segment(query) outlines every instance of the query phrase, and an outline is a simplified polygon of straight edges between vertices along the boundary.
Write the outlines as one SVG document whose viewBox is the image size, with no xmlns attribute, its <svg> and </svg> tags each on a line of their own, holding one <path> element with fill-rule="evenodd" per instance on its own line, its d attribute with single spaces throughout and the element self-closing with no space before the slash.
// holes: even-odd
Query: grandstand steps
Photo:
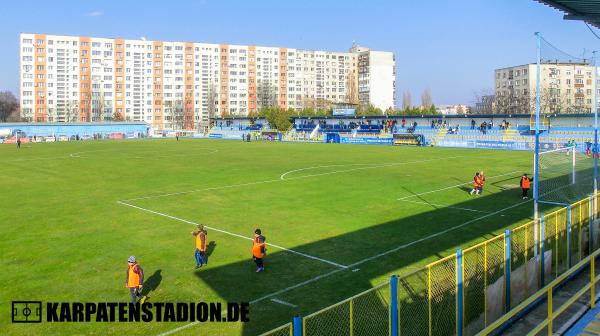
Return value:
<svg viewBox="0 0 600 336">
<path fill-rule="evenodd" d="M 435 134 L 433 141 L 433 144 L 437 144 L 439 141 L 443 140 L 446 136 L 448 131 L 447 128 L 439 128 Z"/>
<path fill-rule="evenodd" d="M 547 307 L 545 299 L 519 319 L 513 322 L 501 335 L 512 335 L 519 336 L 528 334 L 534 328 L 544 321 L 547 317 Z M 553 292 L 553 309 L 557 309 L 574 296 L 582 288 L 589 283 L 590 272 L 588 268 L 577 275 Z M 553 323 L 555 334 L 563 334 L 568 331 L 574 321 L 573 317 L 589 306 L 588 297 L 584 295 L 578 300 L 571 304 L 568 309 L 556 317 Z M 557 333 L 560 329 L 561 333 Z"/>
<path fill-rule="evenodd" d="M 515 137 L 520 134 L 519 133 L 518 131 L 514 129 L 508 128 L 509 129 L 505 129 L 502 136 L 502 141 L 514 141 Z"/>
</svg>

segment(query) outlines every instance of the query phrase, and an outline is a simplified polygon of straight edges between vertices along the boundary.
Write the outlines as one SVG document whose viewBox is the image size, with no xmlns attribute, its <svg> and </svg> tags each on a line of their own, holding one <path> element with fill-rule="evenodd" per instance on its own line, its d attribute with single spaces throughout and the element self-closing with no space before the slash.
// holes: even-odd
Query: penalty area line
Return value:
<svg viewBox="0 0 600 336">
<path fill-rule="evenodd" d="M 350 269 L 354 272 L 353 268 L 357 266 L 403 249 L 419 243 L 436 237 L 478 221 L 521 205 L 531 201 L 530 199 L 526 201 L 520 202 L 492 213 L 479 217 L 461 224 L 420 239 L 402 245 L 395 248 L 361 260 L 349 265 L 345 268 L 339 268 L 322 274 L 315 277 L 283 289 L 271 293 L 249 302 L 251 305 L 262 301 L 310 284 L 338 273 L 345 270 Z M 167 336 L 196 325 L 200 323 L 196 321 L 173 329 L 160 334 L 157 336 Z"/>
<path fill-rule="evenodd" d="M 472 183 L 472 181 L 468 181 L 470 182 L 466 182 L 459 184 L 438 189 L 420 193 L 407 196 L 400 198 L 396 200 L 402 201 L 411 198 L 417 197 L 428 194 L 443 191 L 454 188 L 458 187 Z M 502 174 L 489 177 L 488 176 L 489 179 L 509 175 L 516 173 L 521 171 L 514 171 Z"/>
<path fill-rule="evenodd" d="M 454 209 L 468 211 L 482 213 L 492 213 L 488 211 L 487 211 L 472 209 L 468 208 L 445 205 L 436 204 L 428 202 L 422 201 L 402 200 L 402 202 L 407 202 L 411 203 L 429 205 L 435 207 L 440 207 Z"/>
<path fill-rule="evenodd" d="M 269 246 L 291 253 L 299 255 L 304 257 L 322 262 L 345 270 L 348 266 L 344 265 L 328 260 L 294 250 L 286 248 L 282 246 L 270 243 L 268 243 Z M 164 217 L 189 224 L 196 225 L 201 223 L 194 222 L 184 219 L 177 217 L 164 213 L 141 207 L 121 201 L 117 201 L 117 203 L 123 205 L 127 206 L 143 211 Z M 253 240 L 252 238 L 224 230 L 216 228 L 211 226 L 205 225 L 205 227 L 218 232 L 229 235 L 248 240 Z"/>
</svg>

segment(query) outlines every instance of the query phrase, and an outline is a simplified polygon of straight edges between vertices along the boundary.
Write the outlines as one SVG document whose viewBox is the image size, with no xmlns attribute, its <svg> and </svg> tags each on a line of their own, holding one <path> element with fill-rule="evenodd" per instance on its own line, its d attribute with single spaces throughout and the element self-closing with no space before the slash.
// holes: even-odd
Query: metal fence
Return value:
<svg viewBox="0 0 600 336">
<path fill-rule="evenodd" d="M 593 213 L 595 199 L 589 197 L 551 213 L 541 215 L 537 226 L 533 221 L 515 228 L 493 238 L 429 264 L 425 267 L 400 277 L 393 276 L 389 281 L 355 296 L 304 317 L 295 317 L 292 323 L 265 334 L 270 336 L 281 335 L 282 328 L 291 334 L 307 336 L 322 335 L 475 335 L 491 325 L 513 308 L 524 302 L 546 285 L 562 275 L 597 249 L 600 231 L 593 220 L 599 216 Z"/>
</svg>

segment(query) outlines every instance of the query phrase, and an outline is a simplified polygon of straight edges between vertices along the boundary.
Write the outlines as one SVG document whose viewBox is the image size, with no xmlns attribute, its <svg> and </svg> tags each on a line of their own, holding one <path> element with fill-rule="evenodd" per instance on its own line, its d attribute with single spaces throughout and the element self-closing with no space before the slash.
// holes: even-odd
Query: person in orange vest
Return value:
<svg viewBox="0 0 600 336">
<path fill-rule="evenodd" d="M 522 199 L 528 199 L 528 192 L 530 188 L 530 184 L 532 180 L 532 179 L 528 177 L 526 173 L 521 177 L 520 182 L 520 186 L 522 189 Z"/>
<path fill-rule="evenodd" d="M 207 232 L 202 224 L 197 224 L 197 230 L 193 231 L 192 234 L 195 238 L 195 250 L 196 268 L 200 268 L 203 264 L 207 264 L 207 256 L 206 251 L 207 243 L 208 239 Z"/>
<path fill-rule="evenodd" d="M 132 298 L 132 302 L 134 305 L 139 297 L 142 302 L 143 298 L 141 291 L 143 284 L 144 278 L 144 274 L 142 268 L 137 264 L 135 255 L 128 258 L 128 267 L 126 273 L 125 283 L 125 287 L 130 289 L 130 293 Z"/>
<path fill-rule="evenodd" d="M 252 256 L 255 263 L 257 267 L 256 272 L 260 272 L 264 271 L 264 264 L 263 260 L 265 255 L 266 255 L 266 248 L 265 239 L 264 237 L 259 235 L 253 242 L 252 251 Z"/>
<path fill-rule="evenodd" d="M 482 170 L 479 174 L 480 180 L 479 194 L 481 195 L 483 192 L 483 188 L 485 184 L 486 181 L 485 176 L 483 171 Z"/>
<path fill-rule="evenodd" d="M 470 192 L 471 195 L 475 194 L 479 194 L 481 186 L 482 186 L 482 182 L 479 171 L 478 173 L 477 171 L 476 173 L 473 180 L 473 188 Z"/>
</svg>

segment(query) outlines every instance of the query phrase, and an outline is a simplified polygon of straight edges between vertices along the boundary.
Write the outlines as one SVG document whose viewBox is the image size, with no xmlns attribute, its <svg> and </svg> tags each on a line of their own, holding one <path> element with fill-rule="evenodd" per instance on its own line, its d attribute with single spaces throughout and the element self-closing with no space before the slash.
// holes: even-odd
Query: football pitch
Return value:
<svg viewBox="0 0 600 336">
<path fill-rule="evenodd" d="M 107 334 L 156 335 L 173 332 L 177 335 L 256 335 L 288 322 L 293 315 L 311 313 L 380 284 L 394 274 L 401 275 L 454 252 L 459 247 L 465 248 L 532 219 L 532 201 L 520 199 L 519 178 L 524 172 L 532 173 L 532 153 L 525 152 L 438 148 L 255 142 L 185 139 L 102 141 L 26 144 L 19 150 L 10 145 L 0 145 L 0 181 L 1 269 L 0 331 L 4 334 L 24 335 Z M 129 302 L 129 291 L 123 287 L 128 256 L 136 255 L 145 273 L 144 292 L 151 302 L 250 302 L 250 323 L 62 323 L 10 324 L 11 301 L 28 300 L 59 302 Z M 196 223 L 207 225 L 209 265 L 195 270 L 193 230 Z M 250 254 L 254 229 L 261 228 L 267 244 L 264 273 L 256 273 Z M 469 195 L 475 171 L 484 171 L 487 182 L 482 196 Z"/>
</svg>

